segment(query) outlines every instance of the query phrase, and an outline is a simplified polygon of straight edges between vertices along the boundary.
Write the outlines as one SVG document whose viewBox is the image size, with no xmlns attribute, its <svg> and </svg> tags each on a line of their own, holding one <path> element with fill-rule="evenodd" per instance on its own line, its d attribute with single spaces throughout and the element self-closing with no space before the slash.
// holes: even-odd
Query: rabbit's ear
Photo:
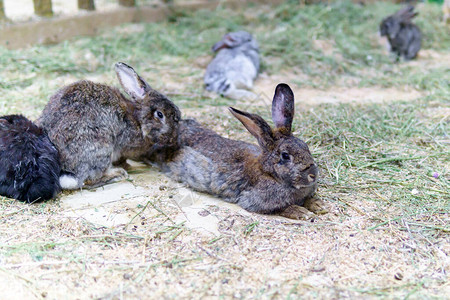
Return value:
<svg viewBox="0 0 450 300">
<path fill-rule="evenodd" d="M 240 111 L 231 107 L 229 107 L 230 112 L 240 121 L 253 136 L 257 139 L 260 146 L 265 149 L 269 149 L 273 146 L 274 142 L 272 131 L 270 127 L 260 116 Z"/>
<path fill-rule="evenodd" d="M 397 16 L 401 16 L 401 15 L 413 13 L 414 9 L 414 6 L 412 5 L 406 5 L 395 13 Z"/>
<path fill-rule="evenodd" d="M 212 51 L 215 52 L 216 52 L 224 48 L 231 48 L 235 46 L 236 46 L 236 41 L 233 37 L 232 34 L 228 33 L 229 34 L 224 35 L 222 39 L 218 42 L 212 46 Z"/>
<path fill-rule="evenodd" d="M 225 40 L 222 40 L 218 42 L 213 45 L 211 49 L 212 49 L 213 52 L 216 52 L 224 48 L 228 48 L 230 47 L 226 42 Z"/>
<path fill-rule="evenodd" d="M 413 18 L 419 14 L 416 12 L 414 12 L 414 6 L 410 5 L 408 5 L 399 10 L 396 14 L 400 19 L 402 23 L 409 23 L 411 20 Z"/>
<path fill-rule="evenodd" d="M 405 24 L 411 23 L 411 21 L 414 17 L 418 15 L 418 12 L 410 12 L 412 13 L 407 13 L 401 16 L 401 21 L 404 25 Z"/>
<path fill-rule="evenodd" d="M 276 88 L 272 104 L 272 119 L 275 125 L 275 128 L 279 130 L 285 134 L 291 134 L 291 128 L 294 115 L 294 95 L 292 91 L 288 85 L 283 83 L 279 83 Z"/>
<path fill-rule="evenodd" d="M 135 72 L 133 68 L 122 62 L 115 63 L 115 70 L 120 83 L 127 93 L 134 99 L 143 99 L 151 88 L 149 84 L 144 80 Z"/>
</svg>

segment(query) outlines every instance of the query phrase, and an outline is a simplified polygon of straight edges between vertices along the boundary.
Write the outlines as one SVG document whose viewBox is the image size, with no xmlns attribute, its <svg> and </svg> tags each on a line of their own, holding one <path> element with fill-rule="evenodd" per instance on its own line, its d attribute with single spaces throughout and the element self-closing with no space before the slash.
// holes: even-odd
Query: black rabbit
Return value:
<svg viewBox="0 0 450 300">
<path fill-rule="evenodd" d="M 30 203 L 42 201 L 53 198 L 60 191 L 59 178 L 61 170 L 58 151 L 43 130 L 25 117 L 20 115 L 10 115 L 0 117 L 0 195 Z"/>
<path fill-rule="evenodd" d="M 401 56 L 406 60 L 415 59 L 421 47 L 422 34 L 418 27 L 410 21 L 419 13 L 414 12 L 414 6 L 409 5 L 396 12 L 396 13 L 384 19 L 380 25 L 380 36 L 387 36 L 389 42 L 391 47 L 391 51 L 397 55 L 397 61 Z"/>
</svg>

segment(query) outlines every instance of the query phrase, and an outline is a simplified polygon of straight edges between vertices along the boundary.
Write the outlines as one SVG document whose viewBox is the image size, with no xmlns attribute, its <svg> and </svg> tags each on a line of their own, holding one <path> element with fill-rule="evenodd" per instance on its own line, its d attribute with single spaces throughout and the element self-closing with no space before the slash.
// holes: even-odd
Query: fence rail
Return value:
<svg viewBox="0 0 450 300">
<path fill-rule="evenodd" d="M 206 9 L 214 9 L 220 5 L 234 8 L 241 7 L 249 3 L 281 4 L 287 0 L 190 0 L 186 1 L 164 0 L 157 0 L 151 5 L 137 5 L 136 0 L 117 0 L 118 7 L 113 10 L 107 10 L 97 9 L 94 0 L 77 0 L 78 9 L 86 12 L 68 16 L 53 16 L 52 0 L 33 0 L 34 14 L 44 18 L 32 21 L 15 23 L 10 21 L 5 13 L 4 2 L 13 0 L 0 0 L 0 46 L 12 49 L 20 48 L 36 44 L 48 44 L 60 42 L 76 36 L 97 34 L 99 30 L 131 22 L 156 22 L 164 20 L 174 11 Z M 322 2 L 330 2 L 334 0 L 298 0 L 303 4 Z M 370 2 L 376 0 L 352 0 L 356 2 Z M 397 0 L 384 0 L 388 2 Z"/>
<path fill-rule="evenodd" d="M 0 45 L 9 49 L 15 49 L 37 44 L 51 44 L 60 42 L 76 36 L 91 36 L 97 34 L 99 30 L 116 26 L 124 23 L 139 22 L 156 22 L 165 20 L 174 10 L 191 11 L 201 9 L 215 9 L 218 5 L 223 5 L 236 8 L 245 5 L 250 2 L 257 3 L 263 3 L 280 4 L 285 0 L 205 0 L 173 1 L 161 0 L 159 5 L 155 5 L 137 6 L 135 0 L 118 0 L 120 6 L 116 9 L 107 11 L 97 10 L 93 0 L 78 0 L 78 7 L 92 12 L 67 16 L 58 16 L 50 17 L 23 23 L 9 24 L 0 28 Z M 51 0 L 34 0 L 35 13 L 41 16 L 52 16 L 52 11 Z M 3 9 L 3 0 L 0 0 L 0 4 Z M 170 5 L 166 3 L 170 1 Z"/>
<path fill-rule="evenodd" d="M 33 4 L 34 10 L 35 15 L 43 17 L 49 17 L 53 16 L 52 0 L 33 0 Z M 95 0 L 78 0 L 78 9 L 82 10 L 95 11 L 96 7 L 94 1 Z M 132 7 L 136 6 L 136 0 L 118 0 L 118 4 L 123 7 Z M 4 7 L 4 0 L 0 0 L 0 20 L 7 18 Z"/>
</svg>

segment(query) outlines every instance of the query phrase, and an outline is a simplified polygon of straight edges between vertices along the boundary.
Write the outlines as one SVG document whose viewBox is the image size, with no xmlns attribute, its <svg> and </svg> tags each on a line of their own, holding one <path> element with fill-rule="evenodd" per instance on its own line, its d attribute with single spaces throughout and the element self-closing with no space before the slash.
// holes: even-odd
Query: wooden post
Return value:
<svg viewBox="0 0 450 300">
<path fill-rule="evenodd" d="M 50 0 L 33 0 L 34 4 L 34 8 L 35 12 L 36 15 L 45 17 L 49 17 L 53 15 L 52 8 L 52 1 Z"/>
<path fill-rule="evenodd" d="M 4 11 L 4 7 L 3 0 L 0 0 L 0 20 L 2 20 L 6 19 L 6 17 Z"/>
<path fill-rule="evenodd" d="M 78 0 L 78 8 L 81 9 L 88 10 L 92 11 L 96 9 L 95 8 L 94 0 Z"/>
<path fill-rule="evenodd" d="M 134 7 L 136 4 L 136 0 L 119 0 L 119 4 L 120 6 L 129 7 Z"/>
</svg>

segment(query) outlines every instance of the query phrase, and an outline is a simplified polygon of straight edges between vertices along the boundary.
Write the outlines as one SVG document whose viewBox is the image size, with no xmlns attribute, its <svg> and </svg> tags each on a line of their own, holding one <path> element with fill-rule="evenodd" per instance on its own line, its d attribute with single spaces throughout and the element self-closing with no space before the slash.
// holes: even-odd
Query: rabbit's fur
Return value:
<svg viewBox="0 0 450 300">
<path fill-rule="evenodd" d="M 421 47 L 421 42 L 422 36 L 421 32 L 417 26 L 411 22 L 411 19 L 417 15 L 414 11 L 414 6 L 409 5 L 396 12 L 396 13 L 384 19 L 383 20 L 380 25 L 380 36 L 387 36 L 391 49 L 397 56 L 397 61 L 401 56 L 406 60 L 415 59 Z"/>
<path fill-rule="evenodd" d="M 50 199 L 56 196 L 60 189 L 59 182 L 59 177 L 61 169 L 58 152 L 47 136 L 44 131 L 22 115 L 10 115 L 0 117 L 0 195 L 30 203 L 42 201 Z"/>
<path fill-rule="evenodd" d="M 445 24 L 450 24 L 450 0 L 444 0 L 442 8 L 443 14 L 443 20 Z"/>
<path fill-rule="evenodd" d="M 279 84 L 276 89 L 272 105 L 272 117 L 276 129 L 271 128 L 260 116 L 230 108 L 231 113 L 237 118 L 258 141 L 259 146 L 240 141 L 225 138 L 210 130 L 203 127 L 194 120 L 189 119 L 180 121 L 180 132 L 179 141 L 181 148 L 160 164 L 161 170 L 174 180 L 185 183 L 197 191 L 206 192 L 220 197 L 229 202 L 236 203 L 248 211 L 266 214 L 270 214 L 280 212 L 293 204 L 302 205 L 305 200 L 313 195 L 317 186 L 318 168 L 305 142 L 291 135 L 291 126 L 294 115 L 294 95 L 287 84 Z"/>
<path fill-rule="evenodd" d="M 150 87 L 131 67 L 123 63 L 116 63 L 115 68 L 120 83 L 131 99 L 127 98 L 116 88 L 88 81 L 80 81 L 64 87 L 51 97 L 39 120 L 40 124 L 46 129 L 50 138 L 60 152 L 63 174 L 60 179 L 62 189 L 76 189 L 84 186 L 91 188 L 123 179 L 128 175 L 124 169 L 127 168 L 126 159 L 140 160 L 150 150 L 169 145 L 175 144 L 178 133 L 178 125 L 181 115 L 179 109 L 166 97 Z"/>
<path fill-rule="evenodd" d="M 215 92 L 229 98 L 235 99 L 252 98 L 257 96 L 249 91 L 253 86 L 253 82 L 258 75 L 260 63 L 259 60 L 259 49 L 257 41 L 253 38 L 251 34 L 245 31 L 227 33 L 223 38 L 212 47 L 212 51 L 217 52 L 216 56 L 207 67 L 204 80 L 206 90 Z"/>
</svg>

